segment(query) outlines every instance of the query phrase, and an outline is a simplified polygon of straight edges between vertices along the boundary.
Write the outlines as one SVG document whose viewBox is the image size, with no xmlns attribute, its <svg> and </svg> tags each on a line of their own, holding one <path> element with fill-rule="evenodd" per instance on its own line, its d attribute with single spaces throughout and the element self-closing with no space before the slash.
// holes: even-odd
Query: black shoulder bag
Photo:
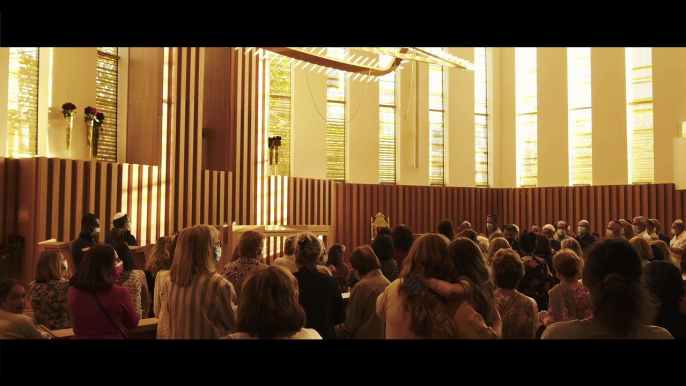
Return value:
<svg viewBox="0 0 686 386">
<path fill-rule="evenodd" d="M 98 305 L 102 311 L 115 328 L 117 328 L 117 329 L 119 333 L 123 338 L 124 339 L 129 339 L 122 327 L 118 326 L 113 320 L 104 308 L 99 300 L 98 295 L 94 292 L 92 292 L 95 298 Z"/>
</svg>

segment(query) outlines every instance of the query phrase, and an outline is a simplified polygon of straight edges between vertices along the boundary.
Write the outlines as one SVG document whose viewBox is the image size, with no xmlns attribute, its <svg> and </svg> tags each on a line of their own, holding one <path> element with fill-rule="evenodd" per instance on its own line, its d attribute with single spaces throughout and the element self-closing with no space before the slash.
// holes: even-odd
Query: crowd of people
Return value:
<svg viewBox="0 0 686 386">
<path fill-rule="evenodd" d="M 222 252 L 218 229 L 207 225 L 195 225 L 159 239 L 144 270 L 135 269 L 129 246 L 137 245 L 127 214 L 117 213 L 106 243 L 94 243 L 101 223 L 93 213 L 83 216 L 80 237 L 72 243 L 73 275 L 64 256 L 57 250 L 45 250 L 38 258 L 29 288 L 33 317 L 24 314 L 28 294 L 24 284 L 14 279 L 0 280 L 0 339 L 47 339 L 51 330 L 73 328 L 73 339 L 127 339 L 126 331 L 137 327 L 142 318 L 157 317 L 157 339 L 634 339 L 686 339 L 682 256 L 686 243 L 683 220 L 671 223 L 671 238 L 660 233 L 660 221 L 640 216 L 608 222 L 604 238 L 593 232 L 587 220 L 580 220 L 575 231 L 564 221 L 521 229 L 515 224 L 500 225 L 496 214 L 486 216 L 487 234 L 477 234 L 465 220 L 455 229 L 451 220 L 440 220 L 435 232 L 415 236 L 407 225 L 379 229 L 369 244 L 356 247 L 348 256 L 344 245 L 335 244 L 327 251 L 321 238 L 307 231 L 284 238 L 283 255 L 268 265 L 263 256 L 264 234 L 252 230 L 243 233 L 227 265 L 218 267 Z"/>
</svg>

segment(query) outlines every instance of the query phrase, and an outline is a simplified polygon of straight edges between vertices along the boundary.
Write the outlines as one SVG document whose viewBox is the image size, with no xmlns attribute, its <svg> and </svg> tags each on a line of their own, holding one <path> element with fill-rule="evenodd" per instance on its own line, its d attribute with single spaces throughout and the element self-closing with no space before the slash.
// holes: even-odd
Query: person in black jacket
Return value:
<svg viewBox="0 0 686 386">
<path fill-rule="evenodd" d="M 127 214 L 123 213 L 118 213 L 114 216 L 112 224 L 114 226 L 111 230 L 106 240 L 106 242 L 110 244 L 116 241 L 121 241 L 126 243 L 130 246 L 137 246 L 138 244 L 136 238 L 131 234 L 130 230 L 130 226 L 131 222 L 129 219 Z"/>
<path fill-rule="evenodd" d="M 307 320 L 305 327 L 314 329 L 325 339 L 337 339 L 335 326 L 345 321 L 346 313 L 340 289 L 337 280 L 332 276 L 321 272 L 317 269 L 317 265 L 325 252 L 316 235 L 310 232 L 302 232 L 298 237 L 296 253 L 296 262 L 297 270 L 294 274 L 298 281 L 299 293 L 299 302 L 306 312 Z"/>
</svg>

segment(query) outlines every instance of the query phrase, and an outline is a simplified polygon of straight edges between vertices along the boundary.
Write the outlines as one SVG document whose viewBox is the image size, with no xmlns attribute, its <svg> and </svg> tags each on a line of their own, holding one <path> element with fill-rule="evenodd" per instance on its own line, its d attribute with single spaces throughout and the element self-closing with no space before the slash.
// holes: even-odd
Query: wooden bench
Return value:
<svg viewBox="0 0 686 386">
<path fill-rule="evenodd" d="M 129 339 L 156 339 L 158 320 L 157 318 L 140 319 L 138 326 L 134 329 L 125 331 Z M 48 331 L 53 335 L 53 339 L 70 339 L 74 334 L 72 327 L 67 329 L 54 330 Z"/>
</svg>

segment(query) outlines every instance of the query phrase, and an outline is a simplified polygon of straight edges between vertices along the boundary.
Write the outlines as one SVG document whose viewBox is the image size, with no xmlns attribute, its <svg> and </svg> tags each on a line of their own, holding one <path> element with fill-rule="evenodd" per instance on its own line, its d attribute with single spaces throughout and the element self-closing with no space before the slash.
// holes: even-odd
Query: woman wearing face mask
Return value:
<svg viewBox="0 0 686 386">
<path fill-rule="evenodd" d="M 134 264 L 133 257 L 127 243 L 120 241 L 114 241 L 111 245 L 113 246 L 123 264 L 123 270 L 119 277 L 122 286 L 128 289 L 131 295 L 137 312 L 140 318 L 144 318 L 143 312 L 146 310 L 149 302 L 149 292 L 146 279 L 145 274 L 142 270 L 134 270 Z"/>
<path fill-rule="evenodd" d="M 42 332 L 37 328 L 32 319 L 28 316 L 23 314 L 25 306 L 26 296 L 26 291 L 22 283 L 14 279 L 5 279 L 0 282 L 0 339 L 49 339 L 50 335 L 46 332 Z"/>
<path fill-rule="evenodd" d="M 57 250 L 45 250 L 40 254 L 34 270 L 34 281 L 30 282 L 31 296 L 31 303 L 34 314 L 34 320 L 37 325 L 41 324 L 52 330 L 71 328 L 71 321 L 67 304 L 69 285 L 69 281 L 65 278 L 68 267 L 68 264 L 63 255 Z"/>
<path fill-rule="evenodd" d="M 139 324 L 139 317 L 130 294 L 126 288 L 118 285 L 114 285 L 115 280 L 123 272 L 123 264 L 112 246 L 104 243 L 99 243 L 89 249 L 69 282 L 70 286 L 68 293 L 68 305 L 74 333 L 71 339 L 123 339 L 119 329 L 133 329 Z"/>
<path fill-rule="evenodd" d="M 237 330 L 235 298 L 234 286 L 217 272 L 216 266 L 221 257 L 221 246 L 218 229 L 207 225 L 196 225 L 180 231 L 176 238 L 173 255 L 173 260 L 170 270 L 170 279 L 164 285 L 168 294 L 166 304 L 162 304 L 169 316 L 169 330 L 171 339 L 217 339 Z"/>
<path fill-rule="evenodd" d="M 264 241 L 264 235 L 256 231 L 246 231 L 241 236 L 237 246 L 238 252 L 238 258 L 224 266 L 223 276 L 233 284 L 236 295 L 236 302 L 239 300 L 243 280 L 252 269 L 259 268 L 268 268 L 267 264 L 262 263 L 262 252 Z"/>
</svg>

